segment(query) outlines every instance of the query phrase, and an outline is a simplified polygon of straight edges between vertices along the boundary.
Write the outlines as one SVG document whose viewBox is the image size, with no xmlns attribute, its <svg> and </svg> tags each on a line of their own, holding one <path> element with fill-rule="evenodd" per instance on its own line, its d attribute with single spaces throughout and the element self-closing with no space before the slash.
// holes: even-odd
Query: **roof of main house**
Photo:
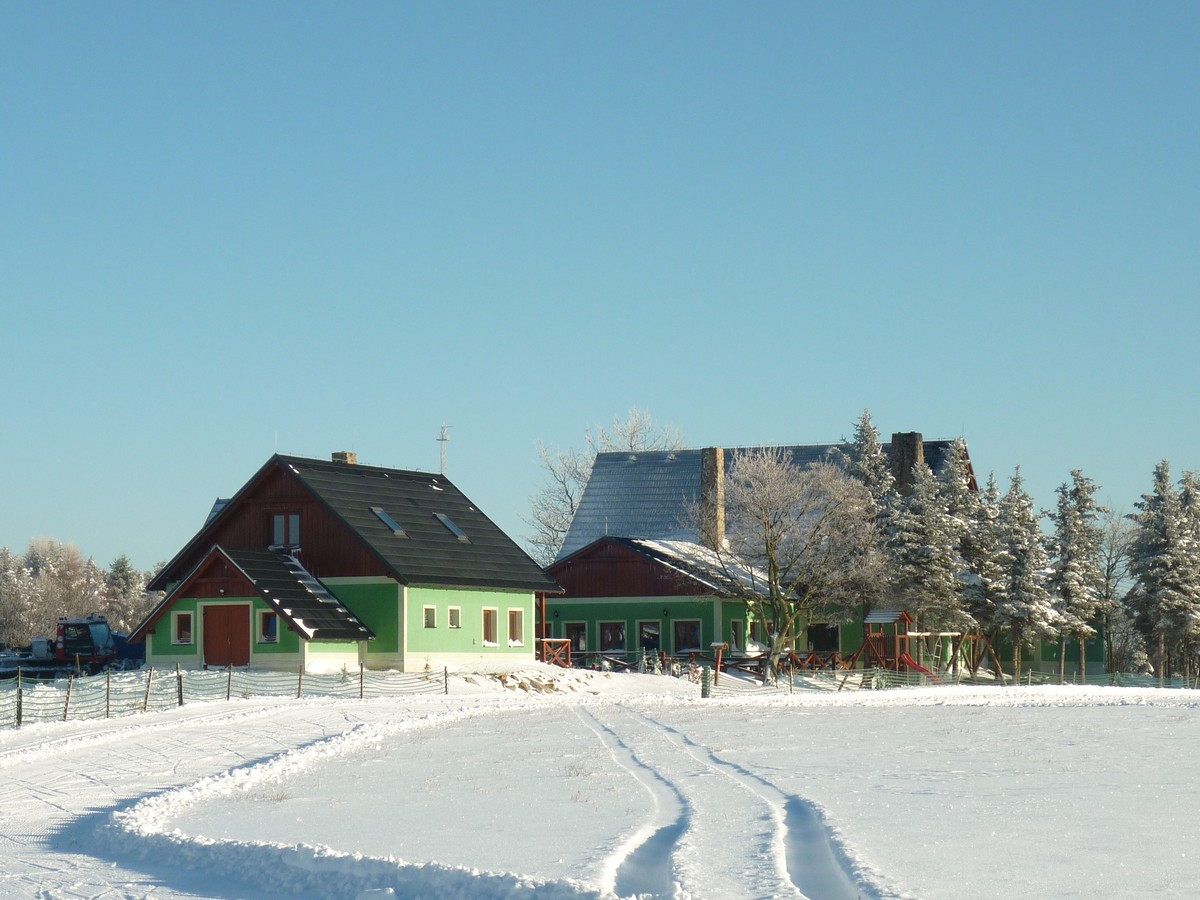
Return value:
<svg viewBox="0 0 1200 900">
<path fill-rule="evenodd" d="M 697 541 L 699 537 L 689 515 L 689 507 L 699 501 L 701 490 L 701 448 L 634 452 L 618 451 L 597 453 L 590 477 L 556 561 L 562 560 L 602 537 L 610 535 L 639 539 Z M 793 463 L 800 466 L 835 458 L 837 453 L 849 454 L 852 445 L 844 444 L 790 445 L 774 448 L 790 453 Z M 947 440 L 923 441 L 925 460 L 936 474 L 943 467 L 953 441 Z M 724 461 L 727 469 L 739 452 L 755 448 L 725 448 Z M 891 444 L 882 443 L 883 452 L 890 457 Z"/>
<path fill-rule="evenodd" d="M 217 566 L 230 569 L 281 617 L 289 628 L 309 640 L 336 641 L 356 641 L 373 639 L 375 635 L 317 579 L 313 576 L 285 549 L 229 549 L 215 546 L 131 634 L 131 640 L 141 640 L 169 608 L 177 596 L 186 591 L 195 579 Z"/>
<path fill-rule="evenodd" d="M 215 543 L 210 537 L 231 517 L 238 515 L 240 500 L 276 469 L 297 481 L 375 557 L 403 585 L 530 591 L 557 593 L 562 589 L 516 544 L 443 475 L 289 456 L 272 456 L 234 497 L 215 508 L 201 529 L 149 584 L 151 590 L 163 590 L 183 573 L 177 571 L 182 562 Z M 324 578 L 358 573 L 322 572 Z"/>
</svg>

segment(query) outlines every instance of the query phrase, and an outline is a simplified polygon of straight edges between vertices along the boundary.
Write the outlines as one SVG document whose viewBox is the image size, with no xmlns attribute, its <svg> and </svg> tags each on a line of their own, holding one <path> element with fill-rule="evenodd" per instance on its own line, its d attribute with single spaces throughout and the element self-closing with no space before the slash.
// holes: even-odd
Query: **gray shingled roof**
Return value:
<svg viewBox="0 0 1200 900">
<path fill-rule="evenodd" d="M 700 541 L 694 526 L 689 522 L 688 507 L 699 501 L 701 486 L 701 448 L 667 451 L 616 451 L 597 454 L 589 480 L 557 559 L 561 560 L 602 537 L 609 536 L 653 540 Z M 834 449 L 849 454 L 850 444 L 783 445 L 797 465 L 806 465 L 830 457 Z M 952 441 L 924 441 L 925 458 L 935 473 L 942 469 Z M 752 448 L 726 448 L 724 458 L 727 469 L 738 451 Z M 890 457 L 890 443 L 884 443 L 883 450 Z"/>
</svg>

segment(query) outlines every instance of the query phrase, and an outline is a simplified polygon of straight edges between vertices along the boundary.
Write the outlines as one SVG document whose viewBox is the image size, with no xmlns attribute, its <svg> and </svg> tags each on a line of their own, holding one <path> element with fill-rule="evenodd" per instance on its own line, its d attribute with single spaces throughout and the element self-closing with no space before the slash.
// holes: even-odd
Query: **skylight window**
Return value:
<svg viewBox="0 0 1200 900">
<path fill-rule="evenodd" d="M 407 538 L 408 536 L 402 527 L 383 509 L 379 507 L 370 507 L 371 511 L 397 536 Z"/>
<path fill-rule="evenodd" d="M 456 537 L 459 542 L 470 543 L 470 539 L 466 535 L 450 518 L 443 514 L 439 513 L 434 513 L 435 517 Z"/>
</svg>

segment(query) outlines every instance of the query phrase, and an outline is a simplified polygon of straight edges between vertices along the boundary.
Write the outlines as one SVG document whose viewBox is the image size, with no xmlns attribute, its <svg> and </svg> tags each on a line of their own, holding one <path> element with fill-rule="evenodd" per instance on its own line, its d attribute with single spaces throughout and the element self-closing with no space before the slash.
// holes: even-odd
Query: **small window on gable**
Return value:
<svg viewBox="0 0 1200 900">
<path fill-rule="evenodd" d="M 192 628 L 192 614 L 189 612 L 182 612 L 173 614 L 172 633 L 172 644 L 189 645 L 193 643 Z"/>
<path fill-rule="evenodd" d="M 259 617 L 259 643 L 277 643 L 279 638 L 278 629 L 278 617 L 276 613 L 272 611 L 261 611 Z"/>
<path fill-rule="evenodd" d="M 288 514 L 276 514 L 272 516 L 272 546 L 283 547 L 300 547 L 300 518 L 299 514 L 290 513 Z"/>
<path fill-rule="evenodd" d="M 407 538 L 408 536 L 404 530 L 385 510 L 380 507 L 370 507 L 372 513 L 398 537 Z"/>
<path fill-rule="evenodd" d="M 448 627 L 454 629 L 461 628 L 461 607 L 449 607 L 448 612 Z"/>
<path fill-rule="evenodd" d="M 425 606 L 423 609 L 423 619 L 425 628 L 436 628 L 436 608 L 432 606 Z"/>
<path fill-rule="evenodd" d="M 468 543 L 471 541 L 464 532 L 447 516 L 441 513 L 434 513 L 434 516 L 456 537 L 459 542 Z"/>
</svg>

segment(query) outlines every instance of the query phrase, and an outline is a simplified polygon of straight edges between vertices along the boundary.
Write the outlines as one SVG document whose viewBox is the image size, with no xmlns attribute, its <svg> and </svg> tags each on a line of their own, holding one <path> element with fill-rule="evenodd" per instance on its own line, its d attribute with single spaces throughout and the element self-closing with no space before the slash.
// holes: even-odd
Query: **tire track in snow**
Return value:
<svg viewBox="0 0 1200 900">
<path fill-rule="evenodd" d="M 617 764 L 628 771 L 651 796 L 657 813 L 653 822 L 636 829 L 604 863 L 598 879 L 605 889 L 620 896 L 674 896 L 676 884 L 672 862 L 672 852 L 690 820 L 691 810 L 687 800 L 675 785 L 642 760 L 612 727 L 600 721 L 594 713 L 581 707 L 574 710 L 582 722 L 593 731 Z"/>
<path fill-rule="evenodd" d="M 875 892 L 856 883 L 852 864 L 831 838 L 822 810 L 810 801 L 782 790 L 760 775 L 736 763 L 722 758 L 711 748 L 701 744 L 676 729 L 645 714 L 630 710 L 636 715 L 659 728 L 690 755 L 741 786 L 771 808 L 771 816 L 777 827 L 775 846 L 776 857 L 783 863 L 783 874 L 790 886 L 802 896 L 816 900 L 854 900 L 878 896 Z"/>
<path fill-rule="evenodd" d="M 670 866 L 675 882 L 670 893 L 653 892 L 654 896 L 756 898 L 802 897 L 788 876 L 785 855 L 783 815 L 780 804 L 773 804 L 743 780 L 734 778 L 722 767 L 697 755 L 670 729 L 622 703 L 589 710 L 613 740 L 626 748 L 633 776 L 644 782 L 648 778 L 656 779 L 679 797 L 683 812 L 677 832 L 660 832 L 660 840 L 651 845 L 648 840 L 629 853 L 658 858 L 660 867 Z M 618 893 L 625 893 L 626 884 L 620 882 Z M 602 713 L 610 713 L 602 723 Z"/>
</svg>

